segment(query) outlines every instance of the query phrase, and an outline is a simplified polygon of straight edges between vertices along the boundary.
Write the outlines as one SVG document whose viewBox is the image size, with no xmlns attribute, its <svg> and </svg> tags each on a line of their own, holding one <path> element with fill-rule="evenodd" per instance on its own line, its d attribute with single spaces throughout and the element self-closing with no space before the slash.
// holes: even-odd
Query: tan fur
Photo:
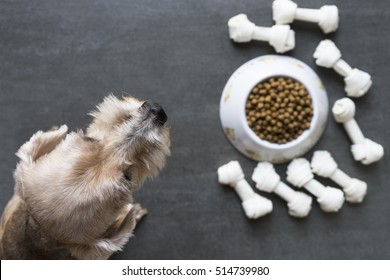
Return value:
<svg viewBox="0 0 390 280">
<path fill-rule="evenodd" d="M 45 132 L 38 132 L 18 150 L 17 155 L 20 159 L 14 174 L 15 180 L 15 195 L 7 205 L 3 215 L 0 230 L 0 255 L 2 259 L 37 258 L 58 258 L 103 259 L 108 258 L 112 253 L 121 249 L 131 235 L 137 219 L 146 213 L 139 205 L 132 205 L 132 191 L 147 179 L 157 175 L 164 165 L 166 156 L 170 153 L 169 129 L 166 124 L 158 125 L 143 106 L 143 102 L 131 97 L 120 100 L 112 95 L 106 98 L 92 114 L 94 118 L 85 135 L 82 131 L 67 134 L 67 126 L 62 126 L 56 130 Z"/>
</svg>

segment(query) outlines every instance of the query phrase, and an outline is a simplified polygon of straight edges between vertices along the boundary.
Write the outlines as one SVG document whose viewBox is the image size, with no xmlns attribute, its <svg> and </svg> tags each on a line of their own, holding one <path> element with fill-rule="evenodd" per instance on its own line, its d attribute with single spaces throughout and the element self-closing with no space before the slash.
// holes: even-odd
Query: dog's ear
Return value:
<svg viewBox="0 0 390 280">
<path fill-rule="evenodd" d="M 22 145 L 16 154 L 20 159 L 26 163 L 30 163 L 37 160 L 40 157 L 51 152 L 51 151 L 55 149 L 58 144 L 66 137 L 68 129 L 67 125 L 62 125 L 59 129 L 55 130 L 47 131 L 48 132 L 39 131 L 32 136 L 29 141 Z"/>
</svg>

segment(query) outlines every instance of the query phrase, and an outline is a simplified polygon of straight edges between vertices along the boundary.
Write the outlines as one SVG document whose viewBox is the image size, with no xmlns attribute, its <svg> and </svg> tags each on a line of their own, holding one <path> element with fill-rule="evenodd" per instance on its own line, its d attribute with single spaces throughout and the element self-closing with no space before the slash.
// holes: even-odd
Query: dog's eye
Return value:
<svg viewBox="0 0 390 280">
<path fill-rule="evenodd" d="M 84 136 L 83 139 L 88 142 L 97 142 L 99 141 L 95 138 L 90 137 L 86 136 Z"/>
<path fill-rule="evenodd" d="M 123 171 L 124 178 L 128 181 L 131 181 L 131 172 L 129 168 L 128 168 L 124 170 Z"/>
<path fill-rule="evenodd" d="M 141 106 L 140 108 L 146 111 L 150 109 L 149 108 L 151 107 L 151 102 L 149 101 L 145 101 Z"/>
<path fill-rule="evenodd" d="M 119 126 L 121 125 L 127 121 L 129 121 L 132 117 L 132 115 L 130 114 L 123 114 L 120 116 L 118 116 L 116 120 L 113 124 L 114 128 L 115 126 Z"/>
</svg>

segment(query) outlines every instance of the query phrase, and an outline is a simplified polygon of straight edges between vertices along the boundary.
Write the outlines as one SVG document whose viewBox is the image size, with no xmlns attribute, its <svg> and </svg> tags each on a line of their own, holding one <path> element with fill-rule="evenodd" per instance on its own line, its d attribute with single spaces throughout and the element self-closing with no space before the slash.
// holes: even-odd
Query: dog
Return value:
<svg viewBox="0 0 390 280">
<path fill-rule="evenodd" d="M 34 134 L 29 141 L 22 145 L 16 154 L 20 160 L 14 173 L 15 185 L 14 194 L 4 210 L 0 227 L 0 259 L 107 259 L 115 252 L 121 250 L 131 236 L 136 224 L 148 211 L 132 201 L 132 193 L 148 179 L 155 177 L 166 163 L 166 157 L 170 155 L 170 129 L 167 123 L 167 115 L 159 104 L 148 101 L 143 102 L 133 97 L 123 97 L 121 100 L 110 94 L 91 114 L 93 119 L 85 134 L 81 131 L 69 133 L 66 125 L 44 132 L 40 131 Z"/>
</svg>

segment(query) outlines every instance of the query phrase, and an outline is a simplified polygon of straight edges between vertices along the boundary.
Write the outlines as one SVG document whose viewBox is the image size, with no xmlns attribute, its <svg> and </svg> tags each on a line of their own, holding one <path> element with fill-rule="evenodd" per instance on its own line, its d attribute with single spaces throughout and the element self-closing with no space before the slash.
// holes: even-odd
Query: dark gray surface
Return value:
<svg viewBox="0 0 390 280">
<path fill-rule="evenodd" d="M 362 205 L 345 204 L 339 214 L 324 214 L 315 202 L 308 218 L 300 220 L 289 216 L 284 202 L 274 195 L 264 194 L 275 203 L 272 214 L 255 221 L 248 220 L 244 215 L 237 196 L 233 191 L 217 183 L 216 168 L 233 159 L 239 160 L 249 180 L 256 163 L 242 156 L 228 143 L 221 130 L 218 111 L 221 92 L 227 80 L 237 67 L 254 57 L 274 52 L 267 44 L 257 43 L 238 45 L 229 41 L 226 23 L 231 16 L 243 12 L 258 25 L 268 26 L 272 24 L 271 1 L 190 0 L 134 1 L 117 0 L 103 1 L 56 0 L 38 1 L 1 1 L 0 5 L 0 206 L 2 210 L 13 193 L 12 173 L 17 160 L 13 153 L 36 131 L 65 123 L 72 130 L 85 129 L 90 119 L 86 114 L 111 91 L 120 96 L 125 92 L 141 98 L 160 102 L 166 109 L 172 129 L 172 154 L 165 169 L 157 179 L 146 184 L 136 197 L 151 213 L 136 229 L 135 235 L 121 252 L 112 257 L 119 259 L 378 259 L 390 258 L 389 232 L 390 228 L 389 146 L 390 86 L 388 66 L 389 56 L 390 6 L 387 0 L 373 1 L 354 0 L 342 1 L 299 0 L 299 6 L 317 8 L 324 4 L 338 4 L 341 20 L 339 30 L 334 34 L 325 36 L 317 26 L 304 23 L 293 23 L 296 34 L 296 49 L 288 54 L 302 60 L 313 68 L 321 77 L 329 94 L 330 106 L 338 99 L 344 97 L 343 80 L 331 70 L 316 68 L 312 55 L 319 41 L 325 38 L 332 38 L 341 49 L 346 62 L 372 74 L 374 83 L 367 96 L 357 100 L 357 120 L 366 136 L 384 145 L 386 155 L 380 162 L 367 167 L 353 160 L 349 150 L 350 143 L 342 127 L 334 122 L 331 115 L 324 135 L 315 149 L 328 149 L 346 172 L 368 182 L 368 196 Z M 277 169 L 284 178 L 286 166 L 281 164 Z"/>
</svg>

